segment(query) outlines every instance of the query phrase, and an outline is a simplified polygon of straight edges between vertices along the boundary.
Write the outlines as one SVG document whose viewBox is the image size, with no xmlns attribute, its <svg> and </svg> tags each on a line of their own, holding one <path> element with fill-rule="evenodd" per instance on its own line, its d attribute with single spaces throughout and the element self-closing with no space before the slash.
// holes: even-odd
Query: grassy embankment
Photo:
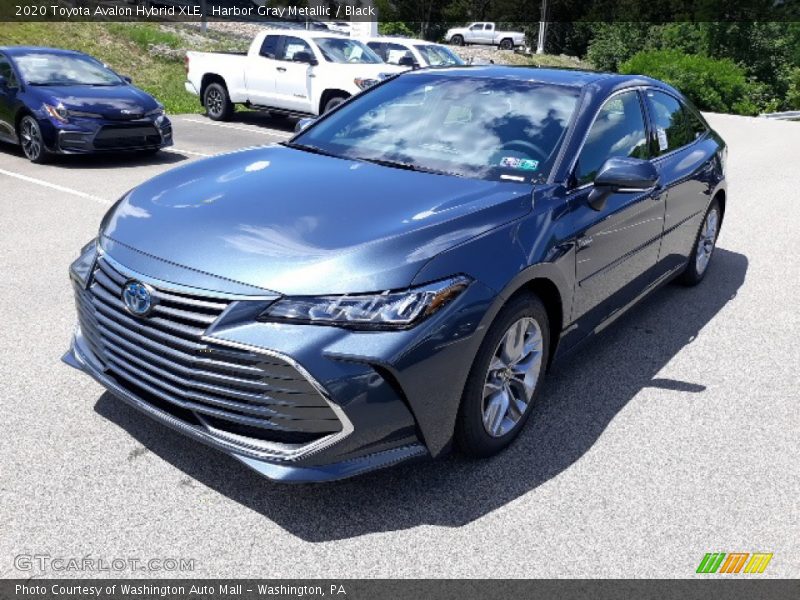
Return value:
<svg viewBox="0 0 800 600">
<path fill-rule="evenodd" d="M 153 95 L 164 104 L 169 113 L 194 113 L 203 111 L 197 98 L 187 93 L 184 88 L 185 74 L 182 51 L 187 49 L 211 51 L 220 50 L 240 50 L 247 46 L 247 40 L 217 35 L 200 36 L 197 30 L 187 27 L 150 24 L 96 23 L 51 23 L 28 22 L 24 23 L 4 23 L 0 29 L 0 45 L 31 45 L 60 47 L 85 52 L 103 61 L 120 74 L 130 76 L 135 84 Z"/>
</svg>

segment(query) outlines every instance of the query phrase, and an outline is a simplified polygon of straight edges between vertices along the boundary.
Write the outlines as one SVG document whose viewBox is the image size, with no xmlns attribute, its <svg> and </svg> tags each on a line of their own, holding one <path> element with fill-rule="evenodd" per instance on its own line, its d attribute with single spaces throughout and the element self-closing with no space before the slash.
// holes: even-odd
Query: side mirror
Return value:
<svg viewBox="0 0 800 600">
<path fill-rule="evenodd" d="M 316 120 L 313 118 L 302 118 L 297 121 L 294 132 L 297 133 L 303 130 L 313 123 Z"/>
<path fill-rule="evenodd" d="M 414 69 L 418 67 L 417 63 L 413 57 L 407 54 L 399 58 L 398 65 L 401 66 L 408 67 Z"/>
<path fill-rule="evenodd" d="M 644 192 L 657 186 L 659 178 L 657 170 L 649 161 L 635 158 L 614 157 L 607 160 L 602 166 L 595 177 L 593 190 L 589 194 L 588 203 L 595 210 L 602 210 L 609 195 L 613 193 L 629 193 Z"/>
<path fill-rule="evenodd" d="M 132 84 L 132 78 L 129 76 L 123 76 L 125 75 L 121 76 L 122 79 L 129 84 Z"/>
<path fill-rule="evenodd" d="M 312 65 L 316 65 L 318 61 L 310 53 L 305 51 L 295 53 L 293 57 L 293 62 L 305 63 Z"/>
</svg>

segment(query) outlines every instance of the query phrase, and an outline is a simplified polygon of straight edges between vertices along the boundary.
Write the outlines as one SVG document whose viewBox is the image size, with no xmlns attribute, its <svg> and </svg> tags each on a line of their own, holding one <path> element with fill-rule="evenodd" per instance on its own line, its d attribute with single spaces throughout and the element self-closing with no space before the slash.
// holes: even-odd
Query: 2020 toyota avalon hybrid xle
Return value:
<svg viewBox="0 0 800 600">
<path fill-rule="evenodd" d="M 185 165 L 142 184 L 119 200 L 102 222 L 98 238 L 85 246 L 71 269 L 80 322 L 65 361 L 91 375 L 116 396 L 171 427 L 229 453 L 269 478 L 287 481 L 319 481 L 345 477 L 416 457 L 440 455 L 455 445 L 472 456 L 489 456 L 509 445 L 536 410 L 536 399 L 549 364 L 616 318 L 645 294 L 674 277 L 696 285 L 706 273 L 725 209 L 725 144 L 677 90 L 645 77 L 492 66 L 405 73 L 351 99 L 282 144 L 240 151 Z"/>
</svg>

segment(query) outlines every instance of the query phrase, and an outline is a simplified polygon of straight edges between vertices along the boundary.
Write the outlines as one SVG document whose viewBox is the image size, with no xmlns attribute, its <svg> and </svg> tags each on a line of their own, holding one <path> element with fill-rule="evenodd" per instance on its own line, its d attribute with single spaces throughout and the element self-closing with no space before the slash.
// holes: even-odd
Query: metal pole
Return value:
<svg viewBox="0 0 800 600">
<path fill-rule="evenodd" d="M 540 20 L 536 53 L 539 54 L 544 54 L 545 50 L 546 32 L 548 24 L 547 21 L 547 0 L 542 0 Z"/>
</svg>

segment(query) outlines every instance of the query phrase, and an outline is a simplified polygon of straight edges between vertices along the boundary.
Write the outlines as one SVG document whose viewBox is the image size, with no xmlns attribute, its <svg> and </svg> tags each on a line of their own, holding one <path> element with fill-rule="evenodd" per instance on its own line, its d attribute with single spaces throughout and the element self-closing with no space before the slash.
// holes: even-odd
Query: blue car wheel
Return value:
<svg viewBox="0 0 800 600">
<path fill-rule="evenodd" d="M 25 155 L 31 162 L 38 163 L 44 163 L 47 157 L 47 152 L 44 143 L 40 127 L 36 119 L 31 116 L 24 116 L 20 123 L 19 134 L 20 144 Z"/>
</svg>

